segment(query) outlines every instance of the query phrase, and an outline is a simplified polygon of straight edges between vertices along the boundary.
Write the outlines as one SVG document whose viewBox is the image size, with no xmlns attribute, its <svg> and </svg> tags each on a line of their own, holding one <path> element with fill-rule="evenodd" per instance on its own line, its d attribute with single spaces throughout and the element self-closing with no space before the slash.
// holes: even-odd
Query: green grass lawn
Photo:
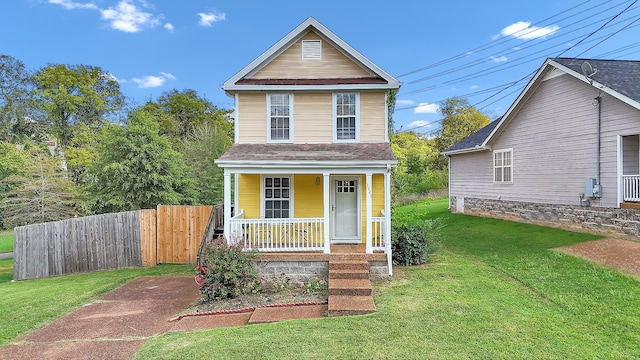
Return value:
<svg viewBox="0 0 640 360">
<path fill-rule="evenodd" d="M 14 246 L 14 237 L 13 233 L 10 234 L 0 235 L 0 253 L 2 253 L 13 252 Z"/>
<path fill-rule="evenodd" d="M 180 333 L 169 333 L 150 340 L 137 355 L 137 359 L 192 359 L 213 358 L 262 359 L 381 359 L 627 359 L 640 358 L 640 282 L 636 279 L 552 250 L 556 247 L 596 239 L 597 236 L 504 221 L 448 213 L 446 198 L 424 201 L 397 208 L 396 218 L 412 219 L 442 217 L 445 223 L 443 249 L 434 254 L 427 265 L 411 267 L 396 267 L 396 279 L 376 284 L 375 299 L 378 312 L 365 316 L 315 319 Z"/>
<path fill-rule="evenodd" d="M 12 282 L 13 260 L 9 259 L 0 260 L 0 347 L 5 345 L 19 336 L 48 324 L 53 320 L 67 313 L 128 281 L 140 276 L 167 275 L 192 275 L 194 267 L 190 265 L 163 265 L 150 268 L 125 269 L 72 275 L 43 279 Z"/>
</svg>

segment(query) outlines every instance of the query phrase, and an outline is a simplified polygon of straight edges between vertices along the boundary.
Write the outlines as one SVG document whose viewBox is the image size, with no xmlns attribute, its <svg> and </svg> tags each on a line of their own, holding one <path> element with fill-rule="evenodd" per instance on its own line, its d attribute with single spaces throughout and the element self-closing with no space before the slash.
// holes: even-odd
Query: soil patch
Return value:
<svg viewBox="0 0 640 360">
<path fill-rule="evenodd" d="M 231 310 L 279 304 L 294 304 L 299 303 L 322 302 L 328 300 L 328 292 L 326 288 L 309 291 L 306 287 L 295 287 L 277 290 L 268 288 L 262 290 L 258 293 L 254 294 L 247 294 L 234 298 L 217 300 L 210 302 L 199 300 L 186 309 L 183 313 L 207 312 L 221 310 Z"/>
<path fill-rule="evenodd" d="M 610 238 L 603 239 L 585 242 L 555 249 L 558 251 L 578 256 L 590 261 L 616 269 L 624 273 L 640 277 L 640 242 Z"/>
</svg>

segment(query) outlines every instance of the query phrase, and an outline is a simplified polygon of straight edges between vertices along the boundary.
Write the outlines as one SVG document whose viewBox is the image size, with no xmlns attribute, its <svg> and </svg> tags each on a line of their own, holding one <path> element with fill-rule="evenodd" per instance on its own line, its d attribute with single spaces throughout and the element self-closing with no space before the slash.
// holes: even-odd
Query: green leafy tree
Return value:
<svg viewBox="0 0 640 360">
<path fill-rule="evenodd" d="M 228 121 L 228 115 L 230 111 L 219 109 L 206 99 L 199 97 L 197 93 L 193 90 L 184 90 L 181 92 L 174 90 L 166 92 L 155 102 L 149 102 L 143 107 L 148 113 L 153 114 L 160 127 L 160 132 L 169 136 L 174 144 L 179 146 L 181 142 L 191 136 L 196 128 L 204 124 L 212 125 L 219 131 L 232 135 L 233 128 L 232 124 Z"/>
<path fill-rule="evenodd" d="M 440 112 L 443 116 L 440 130 L 437 134 L 436 141 L 436 147 L 440 153 L 466 137 L 472 134 L 491 122 L 488 116 L 483 114 L 474 107 L 470 105 L 466 99 L 455 98 L 451 98 L 444 101 L 440 104 Z M 440 156 L 434 166 L 443 169 L 447 167 L 447 162 L 446 157 Z"/>
<path fill-rule="evenodd" d="M 24 118 L 29 115 L 30 103 L 30 97 L 28 96 L 31 86 L 30 75 L 25 66 L 21 61 L 7 55 L 0 54 L 0 140 L 5 141 L 16 141 L 16 137 L 22 133 L 27 133 L 24 124 Z"/>
<path fill-rule="evenodd" d="M 151 115 L 139 109 L 134 111 L 124 125 L 109 124 L 102 128 L 99 137 L 95 160 L 89 171 L 92 181 L 88 183 L 89 208 L 98 213 L 115 212 L 150 208 L 154 208 L 159 204 L 192 204 L 194 196 L 192 183 L 186 175 L 188 171 L 179 153 L 172 149 L 170 142 L 158 133 L 158 125 Z"/>
<path fill-rule="evenodd" d="M 423 194 L 446 187 L 447 174 L 438 169 L 434 169 L 433 165 L 439 155 L 433 140 L 410 130 L 409 132 L 400 132 L 391 137 L 391 146 L 395 156 L 398 160 L 398 164 L 394 170 L 393 182 L 397 195 Z"/>
<path fill-rule="evenodd" d="M 96 150 L 98 138 L 98 134 L 103 123 L 86 124 L 80 123 L 71 127 L 72 135 L 71 142 L 64 152 L 65 157 L 69 174 L 76 185 L 84 184 L 92 179 L 87 179 L 86 173 L 94 161 L 96 156 Z"/>
<path fill-rule="evenodd" d="M 71 125 L 79 123 L 93 124 L 102 120 L 109 115 L 121 109 L 124 104 L 124 98 L 120 91 L 119 85 L 114 77 L 98 67 L 83 65 L 50 65 L 34 73 L 33 79 L 36 88 L 33 94 L 48 117 L 52 125 L 52 130 L 62 147 L 68 146 L 72 140 L 72 134 Z"/>
<path fill-rule="evenodd" d="M 72 183 L 67 177 L 62 165 L 62 160 L 58 157 L 51 156 L 48 150 L 40 146 L 33 146 L 28 150 L 28 161 L 25 162 L 23 171 L 10 175 L 2 180 L 2 184 L 10 189 L 0 203 L 0 210 L 3 216 L 3 225 L 8 228 L 22 225 L 53 221 L 74 217 L 79 214 L 78 208 L 79 198 Z"/>
<path fill-rule="evenodd" d="M 193 131 L 186 139 L 182 141 L 182 153 L 185 161 L 190 170 L 190 175 L 193 179 L 198 190 L 197 197 L 197 202 L 201 204 L 215 204 L 220 203 L 223 199 L 223 192 L 224 188 L 223 179 L 223 170 L 214 163 L 214 160 L 221 156 L 232 144 L 232 140 L 225 131 L 219 129 L 210 124 L 206 123 L 196 127 Z"/>
</svg>

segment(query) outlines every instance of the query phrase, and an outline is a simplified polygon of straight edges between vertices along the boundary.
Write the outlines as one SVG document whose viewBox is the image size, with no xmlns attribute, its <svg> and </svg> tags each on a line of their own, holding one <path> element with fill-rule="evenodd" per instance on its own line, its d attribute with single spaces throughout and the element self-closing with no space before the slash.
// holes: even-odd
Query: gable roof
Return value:
<svg viewBox="0 0 640 360">
<path fill-rule="evenodd" d="M 443 152 L 444 155 L 453 155 L 468 152 L 490 150 L 488 143 L 511 121 L 514 110 L 522 106 L 543 80 L 546 74 L 554 68 L 574 77 L 622 101 L 635 108 L 640 110 L 640 61 L 620 60 L 605 60 L 570 58 L 548 58 L 537 71 L 521 93 L 503 116 L 466 138 L 462 140 Z M 582 65 L 587 61 L 595 71 L 590 77 L 585 76 L 582 71 Z"/>
<path fill-rule="evenodd" d="M 353 88 L 364 89 L 397 89 L 402 85 L 399 81 L 369 60 L 312 17 L 311 16 L 275 44 L 233 76 L 223 83 L 222 88 L 228 92 L 236 90 L 273 90 L 282 89 L 283 84 L 289 90 L 323 89 L 329 86 L 333 89 L 339 88 L 348 89 Z M 271 81 L 245 79 L 250 75 L 263 68 L 304 36 L 311 31 L 315 33 L 372 76 L 372 78 L 356 81 L 349 79 L 323 81 L 323 79 L 298 79 L 294 80 L 278 79 Z"/>
</svg>

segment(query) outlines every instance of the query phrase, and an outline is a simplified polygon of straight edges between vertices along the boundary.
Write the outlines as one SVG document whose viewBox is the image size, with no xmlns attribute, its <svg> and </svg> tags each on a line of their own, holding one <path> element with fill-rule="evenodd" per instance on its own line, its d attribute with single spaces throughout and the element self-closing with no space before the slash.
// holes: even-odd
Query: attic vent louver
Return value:
<svg viewBox="0 0 640 360">
<path fill-rule="evenodd" d="M 321 40 L 302 40 L 302 60 L 321 60 L 321 56 L 322 42 Z"/>
</svg>

